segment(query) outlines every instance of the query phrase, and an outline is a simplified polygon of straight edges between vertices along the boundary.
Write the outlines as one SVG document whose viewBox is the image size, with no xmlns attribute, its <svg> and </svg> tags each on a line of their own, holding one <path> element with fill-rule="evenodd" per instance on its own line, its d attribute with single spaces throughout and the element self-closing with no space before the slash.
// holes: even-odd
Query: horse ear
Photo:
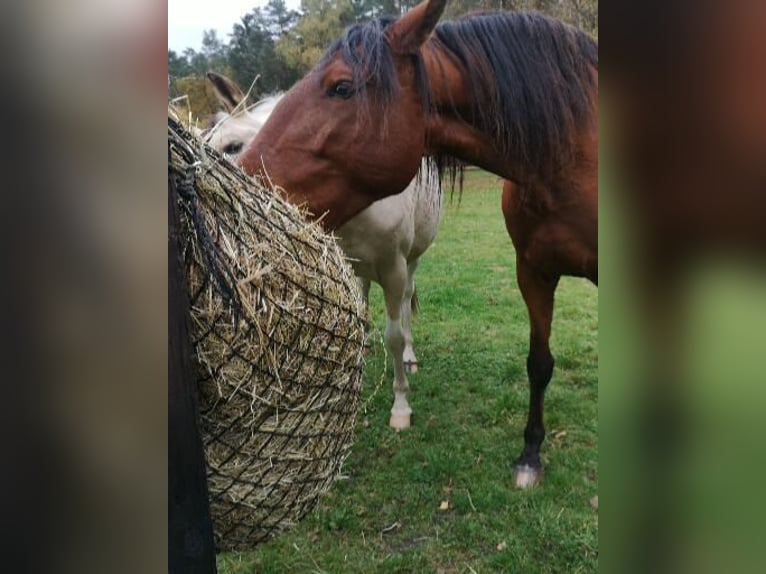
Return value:
<svg viewBox="0 0 766 574">
<path fill-rule="evenodd" d="M 206 76 L 213 86 L 216 96 L 227 112 L 231 113 L 240 103 L 246 99 L 246 94 L 244 94 L 237 84 L 227 77 L 212 71 L 208 71 Z"/>
<path fill-rule="evenodd" d="M 389 26 L 386 33 L 391 47 L 395 53 L 404 54 L 414 53 L 426 42 L 439 20 L 444 10 L 447 0 L 426 0 L 410 10 Z"/>
</svg>

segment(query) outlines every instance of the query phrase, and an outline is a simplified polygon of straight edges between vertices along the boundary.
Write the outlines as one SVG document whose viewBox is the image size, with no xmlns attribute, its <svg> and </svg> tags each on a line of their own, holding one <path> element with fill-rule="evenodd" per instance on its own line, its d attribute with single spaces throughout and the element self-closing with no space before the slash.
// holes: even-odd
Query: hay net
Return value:
<svg viewBox="0 0 766 574">
<path fill-rule="evenodd" d="M 306 221 L 299 210 L 242 173 L 183 129 L 168 113 L 169 177 L 175 178 L 179 195 L 181 243 L 191 302 L 191 332 L 198 365 L 200 423 L 206 457 L 211 508 L 217 549 L 247 549 L 297 523 L 313 506 L 338 475 L 352 441 L 362 376 L 365 309 L 353 273 L 334 239 Z"/>
</svg>

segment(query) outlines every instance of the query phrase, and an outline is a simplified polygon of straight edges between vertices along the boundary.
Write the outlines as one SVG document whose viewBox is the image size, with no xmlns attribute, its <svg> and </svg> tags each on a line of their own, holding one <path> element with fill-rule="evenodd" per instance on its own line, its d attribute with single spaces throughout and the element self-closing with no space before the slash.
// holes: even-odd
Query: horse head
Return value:
<svg viewBox="0 0 766 574">
<path fill-rule="evenodd" d="M 248 97 L 234 81 L 221 74 L 211 71 L 206 74 L 213 87 L 216 96 L 223 109 L 210 116 L 207 122 L 207 127 L 202 133 L 201 137 L 210 146 L 227 155 L 232 161 L 236 160 L 246 146 L 258 133 L 281 98 L 283 94 L 277 94 L 264 98 L 251 106 L 247 105 Z"/>
<path fill-rule="evenodd" d="M 294 203 L 305 204 L 315 216 L 324 216 L 322 223 L 329 228 L 335 228 L 375 201 L 403 190 L 417 173 L 426 150 L 427 84 L 421 49 L 441 16 L 447 0 L 430 0 L 417 6 L 398 19 L 384 18 L 352 26 L 332 44 L 320 62 L 285 94 L 258 135 L 237 160 L 247 173 L 266 172 L 269 180 L 282 187 Z"/>
</svg>

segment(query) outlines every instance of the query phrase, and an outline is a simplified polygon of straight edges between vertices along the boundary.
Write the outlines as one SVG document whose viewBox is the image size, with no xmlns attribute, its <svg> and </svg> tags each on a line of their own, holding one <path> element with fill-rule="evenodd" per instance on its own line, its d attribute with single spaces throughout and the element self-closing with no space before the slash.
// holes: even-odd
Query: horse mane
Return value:
<svg viewBox="0 0 766 574">
<path fill-rule="evenodd" d="M 285 91 L 277 91 L 266 95 L 253 104 L 247 108 L 250 111 L 259 107 L 277 102 L 280 99 L 285 95 Z"/>
<path fill-rule="evenodd" d="M 574 154 L 573 136 L 592 117 L 595 82 L 590 67 L 598 68 L 598 47 L 595 40 L 579 29 L 537 12 L 495 12 L 471 15 L 457 21 L 440 23 L 437 27 L 431 44 L 458 65 L 472 92 L 474 105 L 466 119 L 493 138 L 500 151 L 542 172 L 560 165 Z"/>
<path fill-rule="evenodd" d="M 260 119 L 259 114 L 268 106 L 274 106 L 284 95 L 284 91 L 278 91 L 266 95 L 254 103 L 246 106 L 243 105 L 233 116 L 238 117 L 247 114 L 255 118 Z M 233 115 L 228 112 L 220 109 L 209 115 L 204 123 L 203 130 L 203 134 L 207 133 L 229 117 Z"/>
<path fill-rule="evenodd" d="M 581 30 L 537 12 L 489 12 L 469 15 L 459 20 L 439 23 L 430 43 L 458 66 L 473 93 L 474 109 L 453 112 L 491 136 L 502 153 L 525 163 L 539 173 L 554 169 L 573 156 L 573 135 L 591 118 L 596 85 L 590 67 L 598 68 L 598 47 L 596 41 Z M 399 87 L 391 51 L 385 36 L 385 30 L 396 18 L 386 17 L 350 26 L 328 49 L 318 66 L 320 70 L 338 53 L 352 70 L 352 81 L 362 120 L 370 107 L 369 84 L 376 87 L 376 103 L 385 111 L 397 95 Z M 426 113 L 433 113 L 432 98 L 422 57 L 420 53 L 412 56 L 419 90 Z"/>
</svg>

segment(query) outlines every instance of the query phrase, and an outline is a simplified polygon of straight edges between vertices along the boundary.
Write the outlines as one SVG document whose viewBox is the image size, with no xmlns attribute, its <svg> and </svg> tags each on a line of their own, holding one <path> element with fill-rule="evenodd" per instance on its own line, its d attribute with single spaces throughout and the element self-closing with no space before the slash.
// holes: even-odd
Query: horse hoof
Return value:
<svg viewBox="0 0 766 574">
<path fill-rule="evenodd" d="M 419 369 L 418 364 L 417 362 L 405 362 L 404 365 L 406 372 L 411 373 L 417 373 Z"/>
<path fill-rule="evenodd" d="M 524 489 L 535 486 L 540 480 L 542 476 L 542 468 L 537 468 L 524 464 L 523 465 L 519 465 L 514 468 L 514 483 L 517 488 Z"/>
<path fill-rule="evenodd" d="M 392 413 L 390 418 L 389 425 L 391 427 L 398 431 L 410 428 L 411 424 L 411 413 Z"/>
</svg>

